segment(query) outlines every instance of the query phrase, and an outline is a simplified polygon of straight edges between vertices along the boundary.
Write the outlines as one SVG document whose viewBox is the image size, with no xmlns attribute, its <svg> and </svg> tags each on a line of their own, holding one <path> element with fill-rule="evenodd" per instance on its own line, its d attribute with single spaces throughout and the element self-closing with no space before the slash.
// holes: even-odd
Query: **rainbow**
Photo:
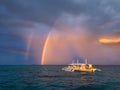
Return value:
<svg viewBox="0 0 120 90">
<path fill-rule="evenodd" d="M 27 46 L 25 56 L 26 59 L 28 59 L 30 51 L 30 49 L 32 44 L 33 38 L 33 34 L 34 36 L 33 32 L 32 32 L 29 37 L 27 41 Z"/>
<path fill-rule="evenodd" d="M 50 31 L 45 41 L 43 49 L 41 61 L 41 65 L 42 65 L 46 64 L 44 63 L 45 61 L 46 51 L 47 47 L 50 37 L 51 32 Z"/>
</svg>

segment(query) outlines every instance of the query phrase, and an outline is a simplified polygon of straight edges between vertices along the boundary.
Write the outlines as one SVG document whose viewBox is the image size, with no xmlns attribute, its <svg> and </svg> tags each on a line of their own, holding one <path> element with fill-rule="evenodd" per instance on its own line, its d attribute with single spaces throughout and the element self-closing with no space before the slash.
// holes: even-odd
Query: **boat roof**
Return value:
<svg viewBox="0 0 120 90">
<path fill-rule="evenodd" d="M 69 65 L 87 65 L 85 63 L 73 63 Z M 92 64 L 90 64 L 91 66 Z M 88 64 L 87 64 L 88 65 Z"/>
</svg>

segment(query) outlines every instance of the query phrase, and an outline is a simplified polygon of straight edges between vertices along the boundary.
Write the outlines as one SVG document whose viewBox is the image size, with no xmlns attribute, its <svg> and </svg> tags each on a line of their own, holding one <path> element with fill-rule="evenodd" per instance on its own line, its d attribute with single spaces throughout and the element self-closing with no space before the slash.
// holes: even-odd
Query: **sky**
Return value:
<svg viewBox="0 0 120 90">
<path fill-rule="evenodd" d="M 120 10 L 119 0 L 0 0 L 0 65 L 56 65 L 67 64 L 71 63 L 74 59 L 79 58 L 81 63 L 85 61 L 83 59 L 87 58 L 89 63 L 101 65 L 120 65 L 120 14 L 119 10 Z"/>
</svg>

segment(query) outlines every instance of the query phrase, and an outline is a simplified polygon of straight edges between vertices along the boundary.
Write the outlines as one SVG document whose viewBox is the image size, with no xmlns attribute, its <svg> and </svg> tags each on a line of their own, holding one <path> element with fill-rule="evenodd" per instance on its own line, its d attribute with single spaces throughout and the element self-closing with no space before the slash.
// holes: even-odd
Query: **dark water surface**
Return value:
<svg viewBox="0 0 120 90">
<path fill-rule="evenodd" d="M 89 73 L 71 72 L 66 72 L 61 70 L 62 67 L 65 67 L 63 66 L 0 66 L 0 90 L 120 90 L 120 66 L 95 66 L 103 70 L 100 72 Z"/>
</svg>

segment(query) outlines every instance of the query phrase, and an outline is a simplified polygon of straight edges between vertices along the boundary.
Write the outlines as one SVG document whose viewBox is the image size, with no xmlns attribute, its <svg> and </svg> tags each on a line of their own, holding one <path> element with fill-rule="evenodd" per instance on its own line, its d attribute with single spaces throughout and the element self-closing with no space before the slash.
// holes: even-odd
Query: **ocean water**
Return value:
<svg viewBox="0 0 120 90">
<path fill-rule="evenodd" d="M 65 67 L 63 66 L 0 66 L 0 90 L 120 90 L 120 66 L 95 66 L 103 71 L 99 72 L 89 73 L 71 72 L 66 72 L 61 70 L 62 67 Z"/>
</svg>

